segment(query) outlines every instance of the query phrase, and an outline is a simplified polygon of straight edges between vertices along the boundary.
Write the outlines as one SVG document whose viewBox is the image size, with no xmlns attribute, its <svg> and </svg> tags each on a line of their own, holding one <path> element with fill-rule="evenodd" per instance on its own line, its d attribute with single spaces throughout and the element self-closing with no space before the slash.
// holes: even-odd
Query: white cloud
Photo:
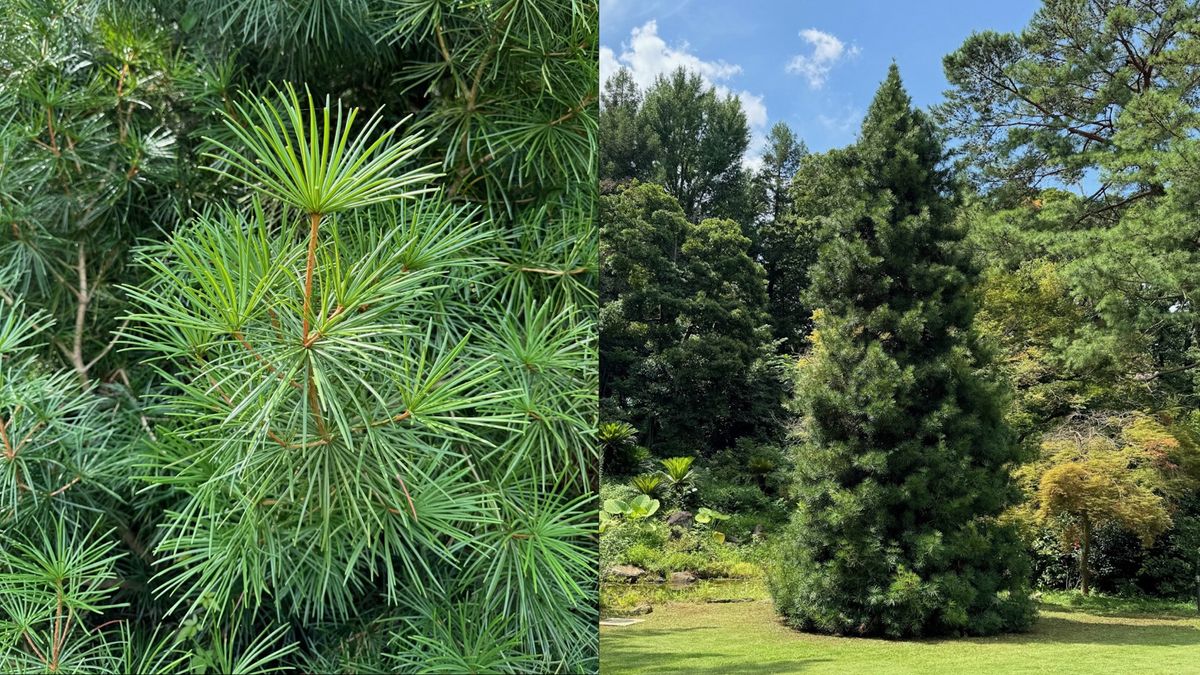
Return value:
<svg viewBox="0 0 1200 675">
<path fill-rule="evenodd" d="M 623 66 L 630 70 L 635 82 L 643 89 L 651 85 L 658 76 L 665 75 L 681 67 L 700 74 L 708 84 L 712 84 L 729 78 L 742 72 L 740 66 L 721 61 L 706 61 L 689 52 L 687 43 L 672 48 L 657 33 L 657 22 L 651 19 L 643 25 L 632 29 L 629 43 L 623 46 L 624 50 L 618 57 L 611 48 L 601 47 L 601 61 L 602 77 L 606 79 L 614 73 L 617 67 Z M 613 69 L 605 73 L 605 67 Z"/>
<path fill-rule="evenodd" d="M 800 32 L 799 36 L 813 48 L 811 54 L 799 54 L 793 57 L 786 67 L 787 72 L 802 75 L 808 82 L 811 89 L 820 89 L 824 85 L 833 67 L 844 59 L 856 56 L 860 51 L 856 45 L 848 46 L 835 36 L 811 27 Z"/>
<path fill-rule="evenodd" d="M 752 128 L 765 127 L 768 119 L 767 111 L 762 95 L 756 95 L 746 90 L 742 90 L 733 94 L 740 99 L 742 108 L 749 124 Z M 718 86 L 718 92 L 725 94 L 730 93 Z"/>
<path fill-rule="evenodd" d="M 600 47 L 600 69 L 602 82 L 606 82 L 621 67 L 628 69 L 637 85 L 643 89 L 649 87 L 657 77 L 669 74 L 680 67 L 699 74 L 706 85 L 714 87 L 720 96 L 733 95 L 739 99 L 752 133 L 751 151 L 746 154 L 752 158 L 765 135 L 768 118 L 767 109 L 762 97 L 747 90 L 733 90 L 727 81 L 743 72 L 741 66 L 720 60 L 707 61 L 689 52 L 687 43 L 671 46 L 657 34 L 657 21 L 651 19 L 641 26 L 632 29 L 629 42 L 623 45 L 620 55 L 606 45 Z"/>
<path fill-rule="evenodd" d="M 620 64 L 611 48 L 604 46 L 600 46 L 600 76 L 602 85 L 607 82 L 610 77 L 615 74 L 620 67 Z"/>
</svg>

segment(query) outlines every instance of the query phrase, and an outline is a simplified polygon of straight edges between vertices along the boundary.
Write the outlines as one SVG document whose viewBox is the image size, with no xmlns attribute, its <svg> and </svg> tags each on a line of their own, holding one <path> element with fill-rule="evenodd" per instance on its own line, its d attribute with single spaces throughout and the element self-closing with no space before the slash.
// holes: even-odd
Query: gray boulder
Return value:
<svg viewBox="0 0 1200 675">
<path fill-rule="evenodd" d="M 629 583 L 633 583 L 646 574 L 645 570 L 636 566 L 630 565 L 616 565 L 611 567 L 607 570 L 608 576 L 616 578 Z"/>
</svg>

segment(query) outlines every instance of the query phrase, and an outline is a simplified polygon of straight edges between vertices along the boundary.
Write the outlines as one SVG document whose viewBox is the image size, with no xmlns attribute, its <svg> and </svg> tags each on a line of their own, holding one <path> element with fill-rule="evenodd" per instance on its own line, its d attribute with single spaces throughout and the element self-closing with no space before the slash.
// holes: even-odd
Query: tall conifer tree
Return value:
<svg viewBox="0 0 1200 675">
<path fill-rule="evenodd" d="M 824 221 L 819 260 L 812 271 L 811 306 L 817 308 L 813 352 L 804 364 L 798 399 L 806 420 L 806 439 L 797 461 L 799 507 L 781 545 L 769 584 L 778 609 L 796 627 L 833 633 L 899 637 L 951 633 L 987 634 L 1025 628 L 1031 619 L 1026 560 L 1014 533 L 995 519 L 1014 497 L 1008 470 L 1019 454 L 1002 418 L 1001 391 L 979 372 L 986 361 L 974 335 L 972 289 L 976 275 L 956 224 L 953 176 L 941 168 L 944 153 L 931 122 L 911 104 L 894 64 L 870 107 L 857 144 L 850 149 L 842 188 L 857 197 L 832 200 L 838 204 Z"/>
</svg>

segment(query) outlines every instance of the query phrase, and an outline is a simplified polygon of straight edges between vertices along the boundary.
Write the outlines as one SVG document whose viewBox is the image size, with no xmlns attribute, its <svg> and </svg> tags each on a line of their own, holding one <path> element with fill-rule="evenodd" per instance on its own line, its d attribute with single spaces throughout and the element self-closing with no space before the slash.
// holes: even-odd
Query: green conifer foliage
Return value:
<svg viewBox="0 0 1200 675">
<path fill-rule="evenodd" d="M 799 508 L 778 549 L 769 584 L 778 609 L 790 623 L 804 629 L 855 635 L 915 636 L 948 633 L 986 634 L 1025 628 L 1032 619 L 1025 558 L 1015 534 L 996 520 L 1013 496 L 1008 470 L 1018 454 L 1002 419 L 1001 392 L 979 372 L 987 359 L 974 338 L 972 288 L 976 275 L 956 227 L 953 177 L 939 168 L 943 151 L 928 119 L 912 107 L 894 64 L 871 106 L 845 172 L 842 189 L 857 194 L 825 219 L 819 260 L 812 271 L 811 306 L 818 308 L 812 354 L 805 360 L 798 394 L 807 438 L 797 458 Z"/>
<path fill-rule="evenodd" d="M 539 414 L 556 415 L 559 433 L 585 434 L 590 420 L 570 404 L 589 361 L 588 323 L 570 309 L 538 310 L 519 297 L 511 312 L 486 290 L 496 240 L 467 207 L 453 206 L 431 193 L 434 177 L 424 169 L 394 170 L 422 146 L 419 135 L 368 142 L 350 126 L 353 116 L 301 101 L 290 88 L 276 97 L 250 101 L 230 125 L 248 150 L 227 152 L 224 172 L 255 187 L 281 209 L 256 201 L 207 213 L 144 256 L 153 281 L 129 291 L 136 301 L 132 344 L 154 355 L 162 376 L 173 385 L 161 402 L 161 414 L 173 420 L 154 449 L 152 482 L 175 489 L 156 551 L 164 562 L 162 589 L 189 610 L 204 602 L 218 621 L 243 598 L 298 621 L 346 621 L 368 609 L 426 613 L 432 626 L 448 605 L 470 612 L 471 623 L 507 616 L 495 629 L 502 642 L 525 647 L 524 659 L 577 660 L 591 630 L 590 505 L 558 480 Z M 404 632 L 396 639 L 403 653 L 424 649 Z"/>
<path fill-rule="evenodd" d="M 597 380 L 596 315 L 597 4 L 593 1 L 330 0 L 310 3 L 197 0 L 0 0 L 0 70 L 11 67 L 0 93 L 0 672 L 594 672 L 598 669 L 595 553 Z"/>
</svg>

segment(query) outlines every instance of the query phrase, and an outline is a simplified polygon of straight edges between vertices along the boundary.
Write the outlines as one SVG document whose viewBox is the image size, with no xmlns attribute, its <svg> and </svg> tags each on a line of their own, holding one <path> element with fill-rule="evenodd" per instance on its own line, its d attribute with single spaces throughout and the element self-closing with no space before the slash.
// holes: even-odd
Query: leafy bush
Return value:
<svg viewBox="0 0 1200 675">
<path fill-rule="evenodd" d="M 632 543 L 625 552 L 623 562 L 635 565 L 666 578 L 673 572 L 693 571 L 699 578 L 711 579 L 726 578 L 747 578 L 761 576 L 761 571 L 758 565 L 747 559 L 751 555 L 749 547 L 737 547 L 721 544 L 704 535 L 693 535 L 680 539 L 670 539 L 656 545 L 653 541 L 640 541 Z"/>
<path fill-rule="evenodd" d="M 653 499 L 643 493 L 627 501 L 613 499 L 606 500 L 603 505 L 604 513 L 623 516 L 631 521 L 641 521 L 649 518 L 657 512 L 660 506 L 659 500 Z"/>
<path fill-rule="evenodd" d="M 614 565 L 631 563 L 629 551 L 639 545 L 655 551 L 665 545 L 668 539 L 667 529 L 655 523 L 641 523 L 625 520 L 615 520 L 604 527 L 600 535 L 599 552 L 601 570 L 605 570 Z"/>
</svg>

